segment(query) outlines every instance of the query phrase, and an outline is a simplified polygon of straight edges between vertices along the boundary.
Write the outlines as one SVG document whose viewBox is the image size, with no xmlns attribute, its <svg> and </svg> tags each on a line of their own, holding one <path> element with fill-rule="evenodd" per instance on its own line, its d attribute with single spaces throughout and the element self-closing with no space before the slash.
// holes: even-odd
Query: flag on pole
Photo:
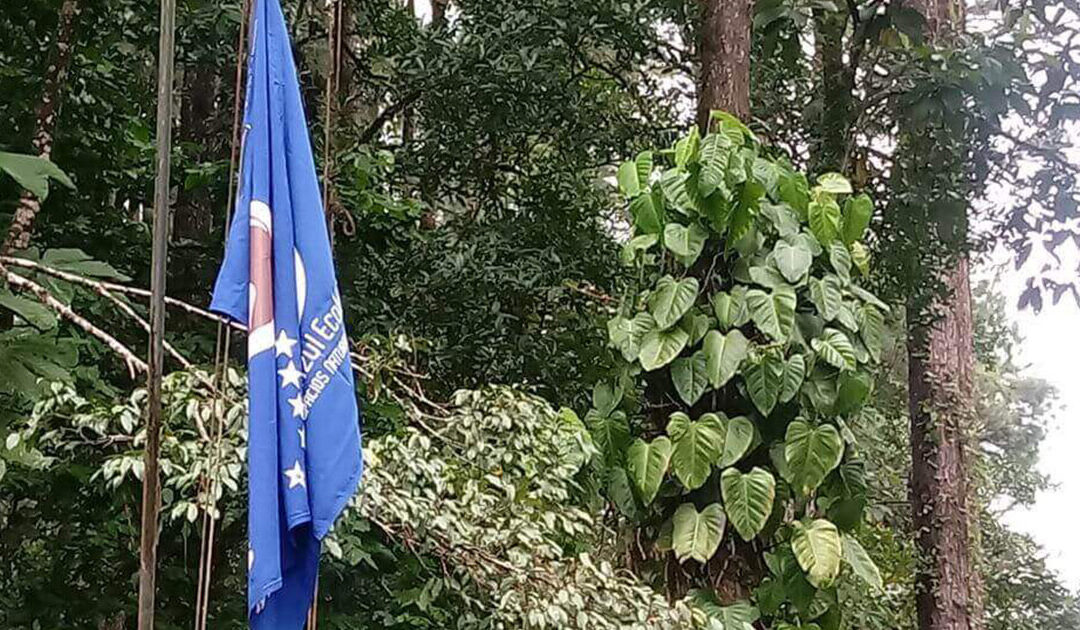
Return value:
<svg viewBox="0 0 1080 630">
<path fill-rule="evenodd" d="M 242 154 L 236 211 L 231 225 L 223 263 L 214 290 L 211 308 L 248 326 L 249 408 L 249 501 L 248 604 L 252 629 L 299 630 L 312 603 L 322 540 L 356 490 L 362 471 L 359 419 L 342 308 L 300 91 L 284 17 L 278 0 L 254 0 Z"/>
</svg>

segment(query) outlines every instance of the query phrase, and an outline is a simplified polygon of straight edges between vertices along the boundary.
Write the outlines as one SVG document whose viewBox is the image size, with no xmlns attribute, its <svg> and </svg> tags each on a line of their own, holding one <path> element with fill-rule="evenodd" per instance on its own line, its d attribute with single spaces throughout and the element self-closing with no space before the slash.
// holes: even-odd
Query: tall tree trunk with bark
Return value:
<svg viewBox="0 0 1080 630">
<path fill-rule="evenodd" d="M 918 622 L 920 630 L 981 630 L 984 626 L 982 619 L 982 581 L 974 561 L 974 532 L 978 519 L 969 478 L 970 470 L 968 435 L 975 414 L 973 381 L 974 369 L 973 325 L 968 257 L 961 254 L 941 279 L 947 291 L 932 308 L 935 319 L 928 325 L 920 323 L 919 313 L 909 313 L 908 348 L 908 374 L 912 464 L 910 496 L 916 540 L 923 559 L 915 581 Z M 927 34 L 932 41 L 946 42 L 964 29 L 963 6 L 954 0 L 916 0 L 915 5 L 927 18 Z"/>
<path fill-rule="evenodd" d="M 71 60 L 75 19 L 78 12 L 78 0 L 64 0 L 59 13 L 54 61 L 48 68 L 41 100 L 36 111 L 36 123 L 33 145 L 40 156 L 46 159 L 51 157 L 62 89 Z M 8 254 L 16 250 L 24 249 L 29 246 L 34 221 L 41 208 L 41 201 L 29 192 L 24 192 L 16 209 L 6 237 L 0 248 L 0 254 Z"/>
<path fill-rule="evenodd" d="M 709 114 L 711 110 L 724 110 L 747 122 L 750 115 L 750 62 L 752 11 L 752 2 L 748 0 L 703 0 L 700 45 L 700 71 L 697 110 L 697 121 L 702 131 L 707 129 Z"/>
</svg>

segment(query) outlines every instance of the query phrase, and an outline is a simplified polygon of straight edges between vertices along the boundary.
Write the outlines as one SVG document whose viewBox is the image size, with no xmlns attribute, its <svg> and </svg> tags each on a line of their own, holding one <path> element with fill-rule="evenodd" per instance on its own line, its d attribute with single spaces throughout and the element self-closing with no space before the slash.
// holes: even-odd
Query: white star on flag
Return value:
<svg viewBox="0 0 1080 630">
<path fill-rule="evenodd" d="M 290 358 L 292 358 L 293 347 L 297 344 L 297 340 L 289 338 L 285 330 L 281 330 L 274 344 L 275 350 L 275 356 L 279 356 L 284 355 Z"/>
<path fill-rule="evenodd" d="M 284 471 L 285 476 L 288 478 L 288 488 L 292 489 L 298 486 L 306 488 L 306 483 L 305 474 L 298 460 L 297 460 L 292 468 Z"/>
<path fill-rule="evenodd" d="M 292 398 L 288 399 L 288 401 L 292 407 L 292 413 L 294 417 L 299 417 L 302 419 L 306 419 L 307 411 L 302 395 L 300 394 Z"/>
<path fill-rule="evenodd" d="M 300 379 L 303 373 L 297 369 L 293 361 L 289 360 L 285 368 L 282 369 L 277 372 L 282 378 L 282 388 L 292 385 L 298 388 L 300 387 Z"/>
</svg>

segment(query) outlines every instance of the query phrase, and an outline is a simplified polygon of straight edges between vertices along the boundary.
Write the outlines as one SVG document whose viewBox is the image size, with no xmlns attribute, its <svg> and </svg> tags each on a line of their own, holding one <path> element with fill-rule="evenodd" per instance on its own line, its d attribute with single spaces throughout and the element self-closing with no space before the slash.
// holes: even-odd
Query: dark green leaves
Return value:
<svg viewBox="0 0 1080 630">
<path fill-rule="evenodd" d="M 705 228 L 696 223 L 686 226 L 676 223 L 668 223 L 664 230 L 664 244 L 684 265 L 689 266 L 695 262 L 702 252 L 708 233 Z"/>
<path fill-rule="evenodd" d="M 727 468 L 721 475 L 721 491 L 728 516 L 734 528 L 745 541 L 749 541 L 763 529 L 771 513 L 775 494 L 775 480 L 772 474 L 762 468 L 754 467 L 751 471 L 745 474 L 734 468 Z"/>
<path fill-rule="evenodd" d="M 721 541 L 726 523 L 724 511 L 719 503 L 710 504 L 699 513 L 692 503 L 684 503 L 678 508 L 673 516 L 672 549 L 681 563 L 689 558 L 705 564 L 714 555 Z"/>
<path fill-rule="evenodd" d="M 803 420 L 795 420 L 789 424 L 785 437 L 785 456 L 792 485 L 806 495 L 818 487 L 829 473 L 839 465 L 844 451 L 843 440 L 834 426 L 826 424 L 814 428 Z"/>
<path fill-rule="evenodd" d="M 0 169 L 7 173 L 21 186 L 30 192 L 42 202 L 47 198 L 49 191 L 49 180 L 57 181 L 67 188 L 74 189 L 74 184 L 66 174 L 52 162 L 45 158 L 4 152 L 0 152 Z"/>
<path fill-rule="evenodd" d="M 674 360 L 671 365 L 671 376 L 677 392 L 681 399 L 688 405 L 693 406 L 705 391 L 709 383 L 706 356 L 704 352 L 700 351 L 689 357 L 684 357 Z"/>
<path fill-rule="evenodd" d="M 769 352 L 764 354 L 749 365 L 744 376 L 749 394 L 755 406 L 764 416 L 768 416 L 777 403 L 784 385 L 785 362 L 777 353 Z"/>
<path fill-rule="evenodd" d="M 782 286 L 775 288 L 770 294 L 758 289 L 747 290 L 746 298 L 748 309 L 752 319 L 759 329 L 775 341 L 782 342 L 787 341 L 793 327 L 796 304 L 796 298 L 795 291 L 789 287 Z"/>
<path fill-rule="evenodd" d="M 673 443 L 671 463 L 675 475 L 686 489 L 693 490 L 701 486 L 709 476 L 712 467 L 720 458 L 725 428 L 716 414 L 706 414 L 696 421 L 692 421 L 684 412 L 672 413 L 666 430 Z"/>
<path fill-rule="evenodd" d="M 738 329 L 734 329 L 725 335 L 715 330 L 709 331 L 705 337 L 703 351 L 706 362 L 706 373 L 713 388 L 720 388 L 734 376 L 748 353 L 749 344 L 745 337 Z"/>
<path fill-rule="evenodd" d="M 849 245 L 854 242 L 862 239 L 871 219 L 873 211 L 873 203 L 867 195 L 863 194 L 851 198 L 845 203 L 843 215 L 842 238 L 844 244 Z"/>
<path fill-rule="evenodd" d="M 657 328 L 664 330 L 677 323 L 693 304 L 698 294 L 699 284 L 697 278 L 687 278 L 677 281 L 671 275 L 662 277 L 657 283 L 656 287 L 648 299 L 648 307 Z"/>
<path fill-rule="evenodd" d="M 651 442 L 647 442 L 639 438 L 632 443 L 627 453 L 627 467 L 631 480 L 639 493 L 643 503 L 647 505 L 653 501 L 659 489 L 669 464 L 672 448 L 669 438 L 662 436 L 656 438 Z"/>
</svg>

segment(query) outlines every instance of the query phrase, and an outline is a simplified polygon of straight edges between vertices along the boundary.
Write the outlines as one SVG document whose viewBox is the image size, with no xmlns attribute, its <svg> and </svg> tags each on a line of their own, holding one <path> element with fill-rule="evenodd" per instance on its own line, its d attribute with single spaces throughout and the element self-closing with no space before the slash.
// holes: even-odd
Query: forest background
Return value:
<svg viewBox="0 0 1080 630">
<path fill-rule="evenodd" d="M 328 628 L 593 627 L 1076 629 L 1080 603 L 1033 538 L 1012 526 L 1052 485 L 1038 461 L 1060 397 L 1051 383 L 1025 369 L 1031 350 L 1010 316 L 1015 306 L 1036 327 L 1076 297 L 1076 247 L 1080 245 L 1075 177 L 1079 10 L 1071 1 L 990 3 L 670 0 L 459 0 L 425 3 L 286 0 L 320 173 L 327 173 L 335 252 L 363 403 L 368 474 L 361 495 L 328 543 L 319 592 L 321 624 Z M 148 287 L 158 8 L 130 0 L 8 0 L 0 15 L 0 150 L 0 210 L 9 220 L 0 263 L 0 625 L 6 628 L 133 627 L 141 465 L 145 297 L 130 288 Z M 241 2 L 180 1 L 178 18 L 177 105 L 168 292 L 179 303 L 169 313 L 159 627 L 190 627 L 207 514 L 217 519 L 209 609 L 212 628 L 244 626 L 243 377 L 240 363 L 211 391 L 218 324 L 201 312 L 221 257 L 228 199 Z M 700 376 L 690 350 L 651 371 L 611 326 L 661 293 L 665 273 L 701 279 L 706 302 L 684 308 L 694 338 L 698 316 L 725 339 L 749 323 L 725 322 L 716 300 L 734 300 L 741 258 L 784 275 L 744 281 L 780 294 L 789 282 L 799 290 L 801 315 L 832 319 L 853 338 L 849 350 L 800 341 L 774 300 L 775 327 L 754 314 L 754 330 L 789 345 L 776 360 L 762 337 L 730 383 Z M 670 424 L 676 455 L 653 456 L 674 406 L 693 412 L 695 432 L 710 427 L 697 403 L 716 393 L 760 425 L 733 467 L 751 490 L 758 469 L 774 481 L 768 505 L 736 500 L 721 467 L 689 465 Z M 935 431 L 934 414 L 911 402 L 919 383 L 963 381 L 932 368 L 913 378 L 930 330 L 953 317 L 970 289 L 971 323 L 950 351 L 971 373 L 942 425 L 963 484 L 921 494 L 909 480 L 937 481 L 937 454 L 912 448 L 914 431 Z M 724 183 L 738 193 L 723 219 L 673 192 L 661 163 L 699 178 L 712 165 L 708 137 L 727 137 Z M 823 469 L 786 470 L 798 453 L 773 458 L 765 421 L 779 415 L 788 426 L 811 419 L 809 454 L 836 461 Z M 792 236 L 788 222 L 826 247 L 799 274 L 756 251 Z M 764 373 L 799 354 L 844 366 L 830 380 L 808 368 L 785 403 Z M 657 236 L 640 210 L 651 186 L 660 206 L 699 208 L 704 224 L 673 217 Z M 660 175 L 630 180 L 622 164 L 651 149 Z M 826 285 L 844 272 L 858 291 L 833 308 Z M 703 251 L 724 269 L 712 295 L 704 290 L 714 275 L 692 266 Z M 841 238 L 862 204 L 858 192 L 872 199 L 863 231 Z M 814 195 L 816 207 L 794 220 L 771 207 L 799 208 L 798 196 Z M 972 574 L 964 585 L 941 580 L 952 563 Z M 815 573 L 799 542 L 835 570 Z M 741 211 L 748 217 L 753 245 L 732 227 Z M 828 241 L 840 239 L 848 260 L 837 264 Z M 953 546 L 926 531 L 961 531 Z M 726 110 L 747 124 L 744 128 L 710 110 Z M 57 169 L 19 156 L 46 155 Z M 946 495 L 967 507 L 947 512 Z"/>
</svg>

